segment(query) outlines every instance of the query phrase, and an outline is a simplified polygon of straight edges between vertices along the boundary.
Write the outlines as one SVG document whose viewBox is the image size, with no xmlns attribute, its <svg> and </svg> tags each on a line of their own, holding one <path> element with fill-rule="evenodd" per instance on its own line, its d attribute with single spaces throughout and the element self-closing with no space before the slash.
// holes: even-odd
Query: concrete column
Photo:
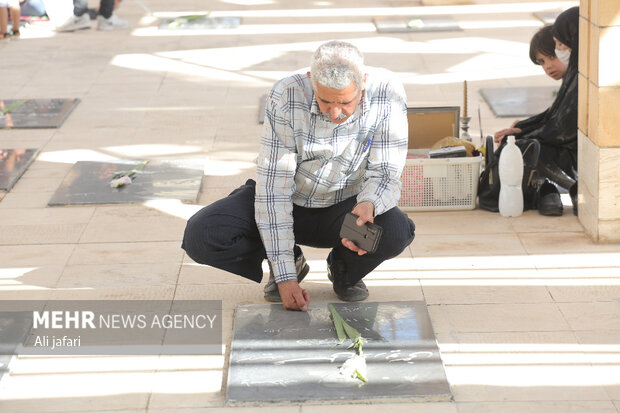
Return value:
<svg viewBox="0 0 620 413">
<path fill-rule="evenodd" d="M 578 154 L 579 170 L 579 219 L 589 235 L 595 242 L 612 243 L 620 242 L 620 0 L 580 0 L 579 86 Z"/>
</svg>

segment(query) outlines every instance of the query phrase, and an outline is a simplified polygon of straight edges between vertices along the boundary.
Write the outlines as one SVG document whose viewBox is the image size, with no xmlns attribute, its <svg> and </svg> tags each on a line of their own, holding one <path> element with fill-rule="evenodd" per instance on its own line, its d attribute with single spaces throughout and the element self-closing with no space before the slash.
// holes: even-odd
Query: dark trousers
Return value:
<svg viewBox="0 0 620 413">
<path fill-rule="evenodd" d="M 106 19 L 110 18 L 113 13 L 114 7 L 114 0 L 101 0 L 99 7 L 99 13 Z M 88 0 L 73 0 L 74 10 L 74 15 L 79 17 L 88 11 Z"/>
<path fill-rule="evenodd" d="M 541 150 L 537 170 L 541 178 L 548 178 L 560 186 L 568 190 L 577 182 L 577 152 L 573 150 L 541 144 Z"/>
<path fill-rule="evenodd" d="M 188 220 L 184 235 L 182 247 L 194 261 L 228 271 L 257 282 L 261 281 L 263 274 L 261 266 L 266 254 L 254 217 L 255 182 L 249 179 L 246 184 L 235 190 L 228 196 L 202 209 Z M 381 215 L 375 217 L 374 222 L 383 227 L 383 234 L 375 253 L 359 256 L 342 245 L 339 233 L 345 214 L 353 209 L 357 199 L 353 197 L 330 207 L 324 208 L 306 208 L 295 205 L 293 209 L 295 244 L 321 248 L 332 248 L 327 261 L 334 270 L 335 282 L 349 286 L 355 284 L 384 261 L 398 255 L 413 241 L 415 228 L 413 223 L 399 208 L 393 208 Z M 300 254 L 297 246 L 296 255 Z"/>
</svg>

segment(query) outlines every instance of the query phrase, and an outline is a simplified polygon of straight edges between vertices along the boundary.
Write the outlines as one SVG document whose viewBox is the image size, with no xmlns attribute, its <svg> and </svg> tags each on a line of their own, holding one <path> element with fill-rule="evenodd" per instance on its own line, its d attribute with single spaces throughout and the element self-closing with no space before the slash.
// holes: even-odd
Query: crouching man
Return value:
<svg viewBox="0 0 620 413">
<path fill-rule="evenodd" d="M 331 249 L 327 259 L 329 279 L 338 298 L 344 301 L 358 301 L 366 299 L 369 293 L 362 279 L 381 263 L 400 254 L 414 239 L 414 223 L 396 206 L 400 197 L 400 176 L 405 163 L 408 143 L 405 89 L 392 73 L 386 70 L 364 66 L 362 54 L 354 45 L 340 41 L 331 41 L 320 46 L 312 56 L 310 72 L 290 76 L 278 81 L 268 95 L 265 120 L 257 163 L 257 181 L 249 180 L 225 198 L 205 207 L 188 220 L 182 247 L 194 261 L 222 269 L 258 282 L 263 278 L 261 263 L 267 258 L 271 276 L 264 290 L 266 301 L 283 302 L 285 309 L 307 311 L 310 295 L 299 285 L 310 269 L 299 245 Z M 339 232 L 348 211 L 358 216 L 357 225 L 373 222 L 384 228 L 376 253 L 369 254 L 350 241 L 339 237 Z"/>
</svg>

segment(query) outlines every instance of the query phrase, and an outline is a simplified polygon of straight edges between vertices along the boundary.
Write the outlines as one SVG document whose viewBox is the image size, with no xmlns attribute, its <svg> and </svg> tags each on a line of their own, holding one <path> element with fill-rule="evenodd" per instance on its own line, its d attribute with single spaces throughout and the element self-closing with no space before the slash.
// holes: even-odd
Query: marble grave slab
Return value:
<svg viewBox="0 0 620 413">
<path fill-rule="evenodd" d="M 129 171 L 140 164 L 140 161 L 121 161 L 109 162 L 79 161 L 71 169 L 48 203 L 49 206 L 106 204 L 137 203 L 149 200 L 166 199 L 174 199 L 190 203 L 197 201 L 204 173 L 204 159 L 197 159 L 165 159 L 151 160 L 139 171 L 131 184 L 116 188 L 110 188 L 110 182 L 116 174 Z"/>
<path fill-rule="evenodd" d="M 29 166 L 34 161 L 39 150 L 37 149 L 29 149 L 20 148 L 16 149 L 0 149 L 0 190 L 9 191 L 25 172 Z"/>
<path fill-rule="evenodd" d="M 339 345 L 327 303 L 313 306 L 306 312 L 284 311 L 282 304 L 238 306 L 235 312 L 226 396 L 228 404 L 246 404 L 335 400 L 353 402 L 377 399 L 431 401 L 448 401 L 452 396 L 424 300 L 400 302 L 333 303 L 345 320 L 368 339 L 363 348 L 368 368 L 368 384 L 340 374 L 339 367 L 356 352 L 347 348 L 350 339 Z"/>
<path fill-rule="evenodd" d="M 62 99 L 30 99 L 0 100 L 0 129 L 35 128 L 59 128 L 80 101 L 78 98 L 66 99 Z"/>
<path fill-rule="evenodd" d="M 559 89 L 559 84 L 557 87 L 553 86 L 535 87 L 507 88 L 492 88 L 480 89 L 480 93 L 493 112 L 498 117 L 510 117 L 531 116 L 544 111 L 554 102 L 556 93 Z"/>
<path fill-rule="evenodd" d="M 373 18 L 374 23 L 378 33 L 421 32 L 456 31 L 462 30 L 456 21 L 451 16 L 424 16 L 420 17 L 416 16 L 382 16 Z"/>
<path fill-rule="evenodd" d="M 202 30 L 225 29 L 234 29 L 239 27 L 241 23 L 241 17 L 209 17 L 206 15 L 189 15 L 187 16 L 181 16 L 173 18 L 169 18 L 163 19 L 159 27 L 160 30 Z"/>
</svg>

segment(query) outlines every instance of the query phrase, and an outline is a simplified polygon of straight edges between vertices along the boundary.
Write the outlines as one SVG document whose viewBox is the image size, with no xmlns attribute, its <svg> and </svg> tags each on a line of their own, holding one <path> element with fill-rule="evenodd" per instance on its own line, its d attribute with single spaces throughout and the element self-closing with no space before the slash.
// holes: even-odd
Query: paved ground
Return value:
<svg viewBox="0 0 620 413">
<path fill-rule="evenodd" d="M 0 98 L 77 97 L 83 101 L 59 130 L 0 130 L 1 148 L 40 147 L 42 153 L 0 205 L 0 299 L 222 299 L 224 308 L 224 343 L 229 350 L 233 310 L 239 303 L 263 303 L 260 286 L 193 263 L 179 247 L 185 221 L 199 206 L 155 201 L 142 205 L 49 208 L 45 205 L 74 162 L 81 160 L 203 155 L 208 160 L 199 205 L 209 204 L 254 175 L 253 163 L 261 127 L 257 124 L 258 100 L 281 75 L 307 65 L 312 49 L 331 38 L 349 39 L 361 47 L 371 65 L 383 65 L 402 76 L 411 106 L 462 105 L 462 80 L 469 80 L 469 111 L 476 116 L 479 107 L 485 134 L 512 123 L 513 119 L 496 119 L 476 92 L 482 87 L 555 85 L 527 57 L 529 39 L 540 24 L 531 11 L 564 9 L 576 2 L 521 2 L 510 5 L 492 3 L 436 9 L 416 9 L 417 1 L 349 1 L 331 2 L 144 0 L 149 8 L 161 14 L 213 9 L 215 15 L 238 15 L 244 18 L 241 29 L 179 34 L 157 31 L 138 1 L 126 0 L 118 14 L 130 21 L 132 31 L 103 33 L 95 30 L 56 34 L 43 25 L 26 29 L 21 41 L 0 45 L 2 72 Z M 467 413 L 620 412 L 620 245 L 593 245 L 568 207 L 563 217 L 547 219 L 532 211 L 512 220 L 484 211 L 410 213 L 418 228 L 416 240 L 401 256 L 380 267 L 368 280 L 372 301 L 426 299 L 454 396 L 454 402 L 355 406 L 357 412 L 391 411 Z M 193 357 L 25 357 L 12 361 L 11 372 L 0 379 L 0 412 L 150 412 L 258 411 L 311 413 L 335 410 L 336 406 L 298 405 L 246 409 L 225 407 L 226 355 Z M 418 15 L 429 13 L 452 15 L 466 30 L 425 34 L 377 34 L 371 21 L 374 15 Z M 335 299 L 325 275 L 325 251 L 307 249 L 312 270 L 305 284 L 315 304 Z M 479 122 L 472 120 L 473 136 L 479 139 Z"/>
</svg>

